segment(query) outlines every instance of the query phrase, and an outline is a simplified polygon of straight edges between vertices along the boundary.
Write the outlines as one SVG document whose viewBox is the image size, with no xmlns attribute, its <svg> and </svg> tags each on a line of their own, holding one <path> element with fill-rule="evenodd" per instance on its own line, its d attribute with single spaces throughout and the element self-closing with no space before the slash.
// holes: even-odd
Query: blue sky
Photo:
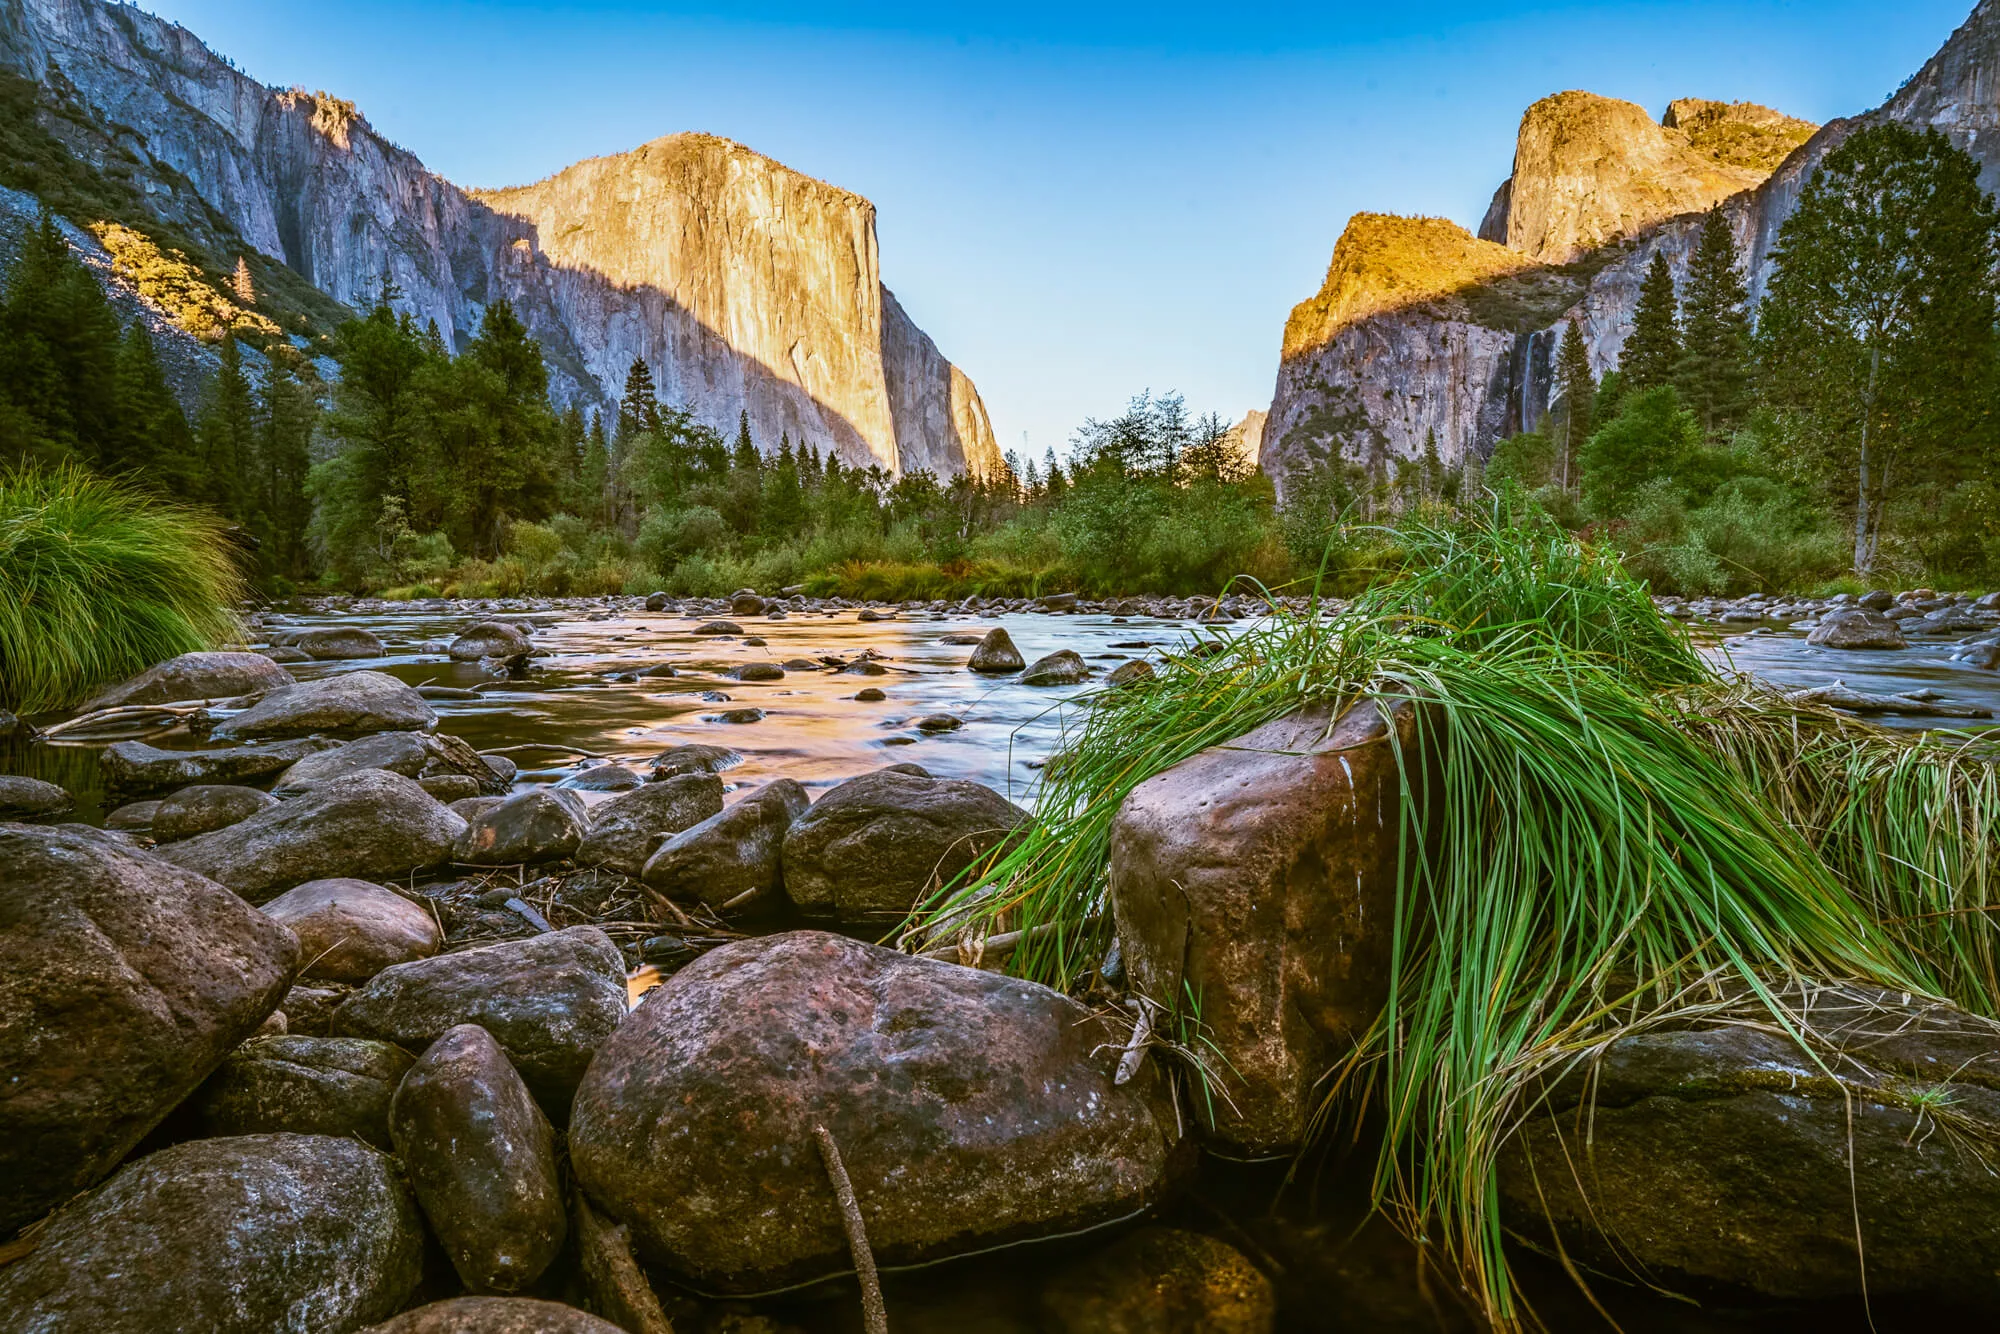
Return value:
<svg viewBox="0 0 2000 1334">
<path fill-rule="evenodd" d="M 1741 0 L 1737 3 L 1275 3 L 791 3 L 758 5 L 351 0 L 319 5 L 251 0 L 144 0 L 267 83 L 322 88 L 357 101 L 376 128 L 461 185 L 514 184 L 681 129 L 716 132 L 876 202 L 884 279 L 918 323 L 980 385 L 1004 448 L 1058 449 L 1083 417 L 1110 415 L 1140 389 L 1183 391 L 1191 408 L 1235 416 L 1269 401 L 1284 316 L 1317 288 L 1344 220 L 1359 209 L 1443 215 L 1473 227 L 1508 168 L 1520 111 L 1539 96 L 1573 87 L 1634 100 L 1656 114 L 1676 95 L 1756 100 L 1816 121 L 1873 107 L 1913 74 L 1971 9 L 1971 0 Z"/>
</svg>

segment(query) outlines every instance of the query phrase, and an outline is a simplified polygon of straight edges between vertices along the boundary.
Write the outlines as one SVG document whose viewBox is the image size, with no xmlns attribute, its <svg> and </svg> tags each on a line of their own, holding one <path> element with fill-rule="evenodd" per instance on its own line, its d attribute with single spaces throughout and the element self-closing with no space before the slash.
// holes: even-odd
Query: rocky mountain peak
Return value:
<svg viewBox="0 0 2000 1334">
<path fill-rule="evenodd" d="M 1480 234 L 1540 261 L 1569 264 L 1595 249 L 1633 235 L 1677 215 L 1707 210 L 1729 196 L 1759 186 L 1784 157 L 1817 128 L 1761 107 L 1683 99 L 1673 104 L 1672 124 L 1660 124 L 1636 104 L 1581 91 L 1566 91 L 1540 100 L 1526 110 L 1519 129 L 1513 175 L 1497 196 Z"/>
</svg>

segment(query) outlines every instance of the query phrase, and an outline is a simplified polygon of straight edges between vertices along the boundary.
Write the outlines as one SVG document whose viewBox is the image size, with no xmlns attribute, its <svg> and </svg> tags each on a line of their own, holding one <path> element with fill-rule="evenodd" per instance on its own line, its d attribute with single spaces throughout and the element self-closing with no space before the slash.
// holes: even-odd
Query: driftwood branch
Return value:
<svg viewBox="0 0 2000 1334">
<path fill-rule="evenodd" d="M 1124 1085 L 1136 1076 L 1143 1062 L 1153 1028 L 1153 1005 L 1143 997 L 1134 1000 L 1131 1007 L 1137 1012 L 1133 1033 L 1122 1054 L 1114 1076 L 1114 1085 Z"/>
<path fill-rule="evenodd" d="M 888 1334 L 887 1316 L 878 1273 L 854 1191 L 836 1143 L 830 1131 L 824 1125 L 815 1125 L 814 1132 L 827 1174 L 835 1192 L 855 1269 L 861 1288 L 864 1326 L 868 1334 Z"/>
<path fill-rule="evenodd" d="M 576 1194 L 574 1212 L 581 1265 L 586 1287 L 598 1312 L 631 1334 L 674 1334 L 674 1329 L 631 1252 L 628 1230 L 597 1215 L 579 1190 Z"/>
</svg>

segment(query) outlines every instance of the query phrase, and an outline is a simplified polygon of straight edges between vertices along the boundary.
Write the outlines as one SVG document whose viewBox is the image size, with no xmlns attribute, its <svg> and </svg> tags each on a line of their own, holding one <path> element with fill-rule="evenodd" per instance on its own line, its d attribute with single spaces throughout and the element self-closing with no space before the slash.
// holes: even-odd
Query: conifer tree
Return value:
<svg viewBox="0 0 2000 1334">
<path fill-rule="evenodd" d="M 754 444 L 747 421 L 747 410 L 739 413 L 739 429 L 734 442 L 731 459 L 731 468 L 754 470 L 759 466 L 759 456 Z M 790 455 L 791 449 L 788 432 L 781 432 L 780 453 Z"/>
<path fill-rule="evenodd" d="M 239 256 L 231 281 L 231 289 L 240 304 L 246 308 L 254 306 L 256 299 L 254 283 L 245 256 Z"/>
<path fill-rule="evenodd" d="M 1674 378 L 1684 400 L 1711 438 L 1739 423 L 1747 407 L 1750 377 L 1751 331 L 1747 310 L 1748 294 L 1738 267 L 1736 241 L 1721 207 L 1707 213 L 1691 265 L 1681 312 L 1682 354 Z"/>
<path fill-rule="evenodd" d="M 642 432 L 656 432 L 660 427 L 660 408 L 651 371 L 643 361 L 635 358 L 629 369 L 620 403 L 616 432 L 621 443 Z"/>
<path fill-rule="evenodd" d="M 37 226 L 24 237 L 20 252 L 7 277 L 4 303 L 0 301 L 0 399 L 11 403 L 8 455 L 46 459 L 76 458 L 93 463 L 117 429 L 116 365 L 122 330 L 94 276 L 78 260 L 52 214 L 43 209 Z"/>
<path fill-rule="evenodd" d="M 180 498 L 197 498 L 200 470 L 185 412 L 167 384 L 150 335 L 141 321 L 135 321 L 119 347 L 116 368 L 117 427 L 99 451 L 97 466 L 105 472 L 129 474 Z"/>
<path fill-rule="evenodd" d="M 1420 487 L 1422 500 L 1427 503 L 1434 503 L 1441 499 L 1444 485 L 1445 470 L 1442 462 L 1434 426 L 1427 431 L 1424 448 L 1420 461 Z"/>
<path fill-rule="evenodd" d="M 1561 400 L 1560 441 L 1557 481 L 1567 490 L 1571 487 L 1575 471 L 1572 463 L 1592 430 L 1591 412 L 1596 392 L 1596 383 L 1590 367 L 1588 352 L 1578 322 L 1573 319 L 1566 324 L 1557 359 L 1557 382 Z"/>
<path fill-rule="evenodd" d="M 220 348 L 221 363 L 209 387 L 197 431 L 202 472 L 201 497 L 227 517 L 240 520 L 249 512 L 251 495 L 250 481 L 255 454 L 255 419 L 252 392 L 242 367 L 240 350 L 233 335 L 225 333 Z"/>
<path fill-rule="evenodd" d="M 311 439 L 318 410 L 317 394 L 290 369 L 283 358 L 275 355 L 268 359 L 257 392 L 255 505 L 249 521 L 260 540 L 260 559 L 265 572 L 291 581 L 309 576 L 311 560 L 305 537 L 312 513 L 304 490 L 310 466 Z"/>
<path fill-rule="evenodd" d="M 1632 329 L 1624 345 L 1620 365 L 1627 389 L 1634 392 L 1672 384 L 1682 354 L 1674 279 L 1664 251 L 1656 251 L 1643 283 L 1633 319 Z"/>
</svg>

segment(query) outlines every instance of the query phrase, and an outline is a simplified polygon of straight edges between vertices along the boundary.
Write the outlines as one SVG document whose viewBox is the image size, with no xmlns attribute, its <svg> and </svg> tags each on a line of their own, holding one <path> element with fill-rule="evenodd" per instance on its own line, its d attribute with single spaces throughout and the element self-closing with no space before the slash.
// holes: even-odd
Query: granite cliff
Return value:
<svg viewBox="0 0 2000 1334">
<path fill-rule="evenodd" d="M 1501 438 L 1537 423 L 1550 404 L 1552 356 L 1565 323 L 1577 321 L 1599 374 L 1617 364 L 1645 271 L 1657 251 L 1684 277 L 1704 210 L 1720 205 L 1735 232 L 1754 301 L 1768 283 L 1778 232 L 1821 159 L 1857 128 L 1880 119 L 1940 130 L 1980 161 L 1984 186 L 2000 190 L 2000 0 L 1983 0 L 1918 74 L 1878 109 L 1818 128 L 1754 104 L 1676 100 L 1658 124 L 1634 105 L 1574 91 L 1542 100 L 1523 116 L 1512 177 L 1498 190 L 1476 237 L 1445 220 L 1357 215 L 1340 238 L 1320 293 L 1297 306 L 1287 323 L 1260 460 L 1283 494 L 1289 474 L 1340 458 L 1369 468 L 1419 456 L 1431 431 L 1448 463 L 1484 457 Z"/>
<path fill-rule="evenodd" d="M 616 157 L 588 160 L 531 187 L 483 192 L 462 190 L 374 131 L 354 105 L 324 93 L 265 88 L 182 28 L 111 0 L 10 0 L 0 8 L 0 69 L 36 83 L 46 100 L 39 114 L 80 158 L 139 187 L 156 215 L 224 254 L 237 245 L 272 258 L 349 307 L 372 301 L 385 274 L 402 292 L 398 302 L 462 345 L 492 301 L 507 298 L 546 350 L 555 395 L 591 408 L 613 403 L 633 358 L 648 361 L 665 396 L 726 431 L 746 412 L 759 442 L 774 448 L 781 433 L 886 471 L 995 472 L 1001 460 L 975 387 L 906 316 L 880 280 L 873 205 L 712 135 L 674 135 Z"/>
</svg>

